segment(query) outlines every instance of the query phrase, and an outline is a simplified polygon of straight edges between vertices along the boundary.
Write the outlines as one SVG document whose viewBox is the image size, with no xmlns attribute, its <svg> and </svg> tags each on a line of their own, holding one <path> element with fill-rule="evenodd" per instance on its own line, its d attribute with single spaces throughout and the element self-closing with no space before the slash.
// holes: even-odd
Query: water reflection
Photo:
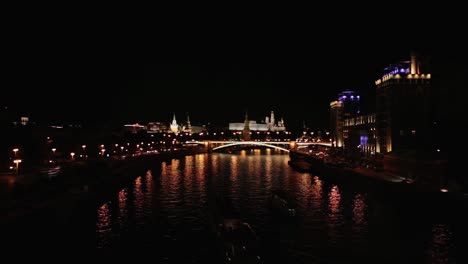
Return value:
<svg viewBox="0 0 468 264">
<path fill-rule="evenodd" d="M 328 243 L 333 247 L 338 245 L 341 241 L 342 235 L 341 226 L 343 222 L 343 216 L 341 212 L 340 204 L 341 200 L 341 196 L 338 185 L 334 185 L 331 189 L 328 194 L 328 212 L 327 217 L 328 231 L 329 239 Z"/>
<path fill-rule="evenodd" d="M 453 245 L 451 240 L 452 236 L 449 226 L 445 224 L 437 224 L 432 227 L 432 239 L 429 246 L 430 260 L 431 263 L 443 264 L 450 263 L 450 254 L 453 249 Z"/>
<path fill-rule="evenodd" d="M 214 218 L 219 214 L 216 204 L 221 196 L 232 203 L 232 210 L 249 222 L 261 239 L 265 248 L 265 263 L 346 263 L 371 260 L 376 262 L 397 263 L 408 261 L 424 263 L 454 263 L 454 244 L 452 227 L 444 223 L 433 224 L 430 218 L 417 217 L 410 208 L 400 215 L 396 206 L 381 201 L 370 193 L 355 190 L 352 186 L 331 184 L 319 176 L 294 171 L 287 163 L 288 156 L 278 155 L 276 151 L 262 151 L 254 150 L 231 154 L 205 154 L 190 156 L 161 163 L 160 171 L 149 170 L 144 176 L 139 176 L 97 208 L 96 229 L 99 248 L 125 248 L 131 246 L 158 248 L 158 252 L 151 251 L 153 259 L 157 262 L 192 263 L 206 263 L 206 259 L 214 256 L 217 249 L 210 241 Z M 281 189 L 287 192 L 296 206 L 297 217 L 290 219 L 274 216 L 268 206 L 269 197 L 273 189 Z"/>
<path fill-rule="evenodd" d="M 315 176 L 313 178 L 314 185 L 313 183 L 313 188 L 311 188 L 310 193 L 311 194 L 310 197 L 311 204 L 313 209 L 318 210 L 321 208 L 322 200 L 323 202 L 322 194 L 323 190 L 322 189 L 322 181 L 319 177 Z"/>
<path fill-rule="evenodd" d="M 144 194 L 145 207 L 145 211 L 148 211 L 149 208 L 150 210 L 152 206 L 153 194 L 153 187 L 154 189 L 153 182 L 154 182 L 153 179 L 152 171 L 150 170 L 149 169 L 146 173 L 145 177 Z"/>
<path fill-rule="evenodd" d="M 128 210 L 127 206 L 128 192 L 126 188 L 119 191 L 118 196 L 119 211 L 118 222 L 120 226 L 125 226 L 126 223 L 128 218 Z"/>
<path fill-rule="evenodd" d="M 97 216 L 96 231 L 98 238 L 98 242 L 97 247 L 99 248 L 103 248 L 107 246 L 110 241 L 112 229 L 111 226 L 111 217 L 109 208 L 108 203 L 104 203 L 98 210 L 97 212 Z"/>
</svg>

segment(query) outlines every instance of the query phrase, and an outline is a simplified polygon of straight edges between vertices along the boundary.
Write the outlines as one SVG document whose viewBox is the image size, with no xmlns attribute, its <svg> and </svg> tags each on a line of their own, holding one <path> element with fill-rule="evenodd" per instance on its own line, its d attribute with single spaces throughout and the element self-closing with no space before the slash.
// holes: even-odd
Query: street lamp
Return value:
<svg viewBox="0 0 468 264">
<path fill-rule="evenodd" d="M 21 159 L 16 159 L 13 161 L 16 165 L 16 171 L 17 177 L 19 174 L 19 163 L 23 162 L 22 161 Z"/>
<path fill-rule="evenodd" d="M 16 158 L 17 152 L 20 150 L 18 148 L 14 148 L 13 151 Z"/>
<path fill-rule="evenodd" d="M 87 146 L 86 145 L 82 145 L 83 152 L 83 156 L 86 160 L 87 157 L 86 152 L 86 148 Z"/>
<path fill-rule="evenodd" d="M 75 153 L 73 152 L 71 152 L 70 155 L 72 160 L 74 160 Z"/>
<path fill-rule="evenodd" d="M 53 154 L 52 158 L 54 167 L 55 165 L 55 156 L 56 148 L 52 148 L 51 151 L 52 149 Z"/>
</svg>

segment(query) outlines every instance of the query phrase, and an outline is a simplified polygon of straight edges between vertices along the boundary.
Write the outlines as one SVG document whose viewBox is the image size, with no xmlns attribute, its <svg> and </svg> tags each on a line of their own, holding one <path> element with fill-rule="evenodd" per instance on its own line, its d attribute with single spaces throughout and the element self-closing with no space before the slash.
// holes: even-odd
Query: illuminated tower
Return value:
<svg viewBox="0 0 468 264">
<path fill-rule="evenodd" d="M 341 101 L 334 101 L 330 103 L 330 125 L 332 144 L 335 147 L 342 147 L 343 145 L 343 102 Z"/>
<path fill-rule="evenodd" d="M 385 68 L 383 76 L 375 82 L 376 88 L 376 105 L 377 139 L 376 152 L 381 153 L 385 153 L 397 150 L 410 148 L 412 149 L 424 147 L 424 142 L 429 136 L 429 130 L 432 120 L 434 95 L 431 90 L 431 75 L 426 73 L 421 73 L 420 64 L 415 54 L 411 54 L 410 61 L 402 61 L 396 64 L 392 64 Z"/>
<path fill-rule="evenodd" d="M 275 120 L 274 113 L 275 112 L 271 111 L 270 120 L 270 130 L 273 130 L 273 128 L 275 125 Z"/>
<path fill-rule="evenodd" d="M 190 121 L 189 115 L 187 112 L 187 124 L 186 131 L 191 133 L 192 129 Z"/>
<path fill-rule="evenodd" d="M 342 104 L 342 114 L 344 119 L 354 117 L 360 114 L 360 97 L 355 91 L 345 90 L 347 91 L 343 91 L 338 94 L 338 101 L 343 103 Z"/>
<path fill-rule="evenodd" d="M 248 116 L 247 112 L 246 111 L 245 117 L 243 133 L 243 139 L 246 141 L 250 141 L 251 136 L 250 134 L 250 130 Z"/>
<path fill-rule="evenodd" d="M 171 132 L 176 133 L 178 132 L 178 129 L 179 127 L 176 121 L 176 117 L 174 112 L 172 123 L 170 124 L 170 128 Z"/>
</svg>

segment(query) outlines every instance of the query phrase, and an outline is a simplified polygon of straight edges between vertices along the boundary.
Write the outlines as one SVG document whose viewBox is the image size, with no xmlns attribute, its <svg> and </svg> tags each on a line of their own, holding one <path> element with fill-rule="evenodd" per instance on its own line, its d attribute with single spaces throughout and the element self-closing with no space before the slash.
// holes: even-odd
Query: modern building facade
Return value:
<svg viewBox="0 0 468 264">
<path fill-rule="evenodd" d="M 343 120 L 343 136 L 345 148 L 345 152 L 348 157 L 356 158 L 360 158 L 365 157 L 370 158 L 375 155 L 376 145 L 376 118 L 375 114 L 371 114 L 367 115 L 362 115 L 346 119 Z"/>
<path fill-rule="evenodd" d="M 330 124 L 332 145 L 339 148 L 344 147 L 345 144 L 343 136 L 343 120 L 349 118 L 357 116 L 360 112 L 360 96 L 354 91 L 347 90 L 339 93 L 337 101 L 332 101 L 330 104 Z"/>
<path fill-rule="evenodd" d="M 377 140 L 376 151 L 383 154 L 397 150 L 410 148 L 412 149 L 424 147 L 425 141 L 430 139 L 430 128 L 434 109 L 433 104 L 435 97 L 431 90 L 431 73 L 423 72 L 419 62 L 415 54 L 411 54 L 411 61 L 404 61 L 390 65 L 384 69 L 384 75 L 375 81 L 376 89 L 376 100 Z"/>
</svg>

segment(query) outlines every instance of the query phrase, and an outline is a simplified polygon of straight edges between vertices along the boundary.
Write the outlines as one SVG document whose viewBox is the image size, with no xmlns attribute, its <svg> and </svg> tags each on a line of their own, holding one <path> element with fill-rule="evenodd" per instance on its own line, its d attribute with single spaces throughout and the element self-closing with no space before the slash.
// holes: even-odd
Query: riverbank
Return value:
<svg viewBox="0 0 468 264">
<path fill-rule="evenodd" d="M 289 165 L 298 171 L 316 173 L 321 177 L 332 182 L 358 186 L 368 190 L 379 192 L 392 199 L 404 202 L 410 201 L 422 204 L 423 203 L 435 205 L 439 205 L 440 207 L 449 206 L 467 207 L 468 201 L 468 194 L 458 191 L 448 190 L 440 187 L 436 188 L 432 186 L 430 188 L 415 181 L 394 173 L 380 169 L 371 168 L 363 166 L 357 166 L 342 159 L 331 157 L 326 154 L 321 154 L 296 151 L 292 150 L 289 155 L 290 157 Z"/>
<path fill-rule="evenodd" d="M 34 172 L 18 175 L 11 174 L 1 175 L 0 180 L 2 191 L 0 203 L 0 223 L 5 224 L 48 210 L 59 211 L 66 214 L 82 203 L 92 200 L 110 190 L 114 190 L 136 176 L 146 173 L 147 169 L 162 161 L 207 152 L 203 147 L 194 149 L 185 149 L 169 152 L 164 152 L 147 155 L 69 162 L 59 162 L 50 167 L 37 168 Z M 56 170 L 60 171 L 53 174 Z"/>
</svg>

